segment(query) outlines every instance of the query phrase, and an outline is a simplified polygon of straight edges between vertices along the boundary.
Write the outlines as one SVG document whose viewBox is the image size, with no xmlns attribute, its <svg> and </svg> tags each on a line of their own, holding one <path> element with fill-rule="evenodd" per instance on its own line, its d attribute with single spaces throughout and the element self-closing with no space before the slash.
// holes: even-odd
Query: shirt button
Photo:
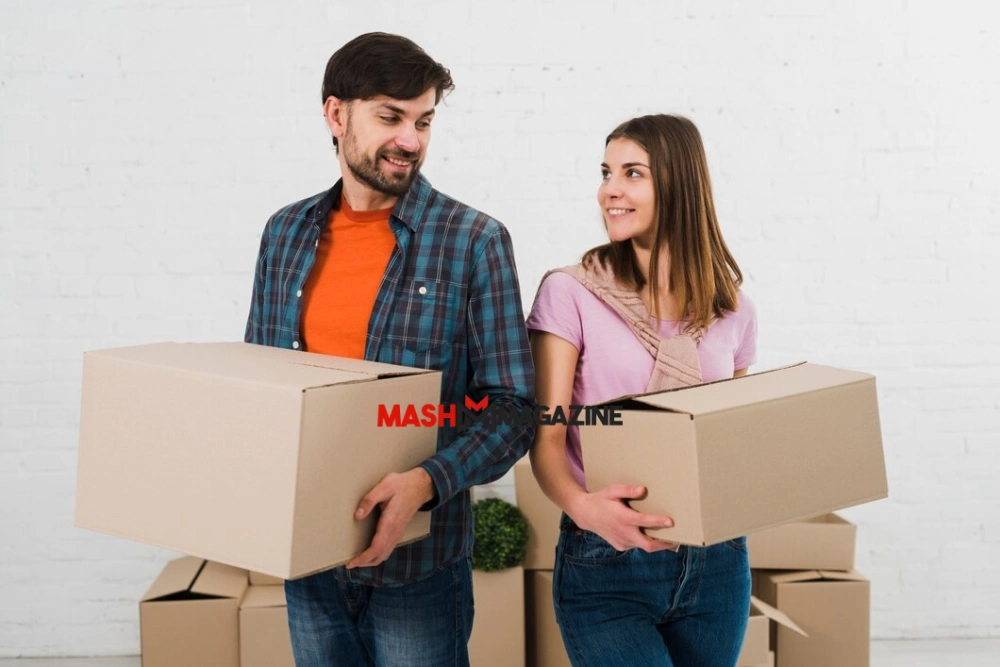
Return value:
<svg viewBox="0 0 1000 667">
<path fill-rule="evenodd" d="M 315 241 L 315 243 L 314 247 L 318 248 L 318 245 L 319 241 L 317 241 L 319 240 Z"/>
<path fill-rule="evenodd" d="M 303 290 L 298 290 L 296 294 L 297 297 L 301 298 L 303 292 L 301 291 Z"/>
<path fill-rule="evenodd" d="M 426 286 L 421 286 L 418 290 L 418 292 L 419 294 L 424 295 L 427 293 L 427 289 Z"/>
<path fill-rule="evenodd" d="M 298 341 L 294 341 L 292 344 L 293 349 L 298 349 L 299 347 L 299 343 Z"/>
</svg>

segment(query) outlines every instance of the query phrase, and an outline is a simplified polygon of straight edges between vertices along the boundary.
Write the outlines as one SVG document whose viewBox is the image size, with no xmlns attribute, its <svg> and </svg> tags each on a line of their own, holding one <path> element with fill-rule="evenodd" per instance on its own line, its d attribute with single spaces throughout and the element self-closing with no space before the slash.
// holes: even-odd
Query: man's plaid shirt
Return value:
<svg viewBox="0 0 1000 667">
<path fill-rule="evenodd" d="M 530 409 L 534 404 L 534 375 L 522 310 L 520 291 L 508 231 L 497 221 L 433 189 L 421 174 L 397 203 L 389 219 L 398 244 L 391 254 L 368 325 L 365 359 L 442 371 L 441 403 L 463 406 L 466 395 L 477 401 L 488 395 L 490 405 Z M 422 464 L 435 486 L 430 537 L 395 549 L 387 561 L 376 567 L 334 571 L 342 579 L 379 586 L 399 585 L 424 579 L 457 559 L 471 555 L 473 535 L 469 488 L 498 479 L 528 450 L 534 436 L 533 426 L 472 427 L 458 436 L 454 427 L 440 429 L 436 454 Z M 263 231 L 245 337 L 246 342 L 300 350 L 303 293 L 323 227 L 342 190 L 340 181 L 331 190 L 283 208 L 271 217 Z"/>
</svg>

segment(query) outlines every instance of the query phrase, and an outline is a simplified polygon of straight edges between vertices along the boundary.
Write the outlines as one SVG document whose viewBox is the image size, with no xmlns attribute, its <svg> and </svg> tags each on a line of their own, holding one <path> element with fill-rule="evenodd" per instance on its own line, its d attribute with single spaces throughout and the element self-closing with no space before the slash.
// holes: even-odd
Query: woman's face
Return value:
<svg viewBox="0 0 1000 667">
<path fill-rule="evenodd" d="M 607 144 L 604 162 L 601 166 L 603 178 L 597 196 L 601 208 L 609 238 L 613 241 L 623 241 L 631 239 L 643 247 L 651 248 L 655 237 L 655 191 L 648 153 L 632 140 L 621 138 L 612 140 Z"/>
</svg>

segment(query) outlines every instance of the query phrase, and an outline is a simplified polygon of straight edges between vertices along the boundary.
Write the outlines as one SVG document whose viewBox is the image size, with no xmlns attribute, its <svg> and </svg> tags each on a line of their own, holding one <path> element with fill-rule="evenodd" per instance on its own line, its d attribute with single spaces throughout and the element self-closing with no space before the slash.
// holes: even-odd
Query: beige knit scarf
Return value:
<svg viewBox="0 0 1000 667">
<path fill-rule="evenodd" d="M 697 350 L 705 330 L 698 327 L 689 327 L 670 338 L 661 338 L 651 322 L 651 317 L 648 309 L 637 292 L 619 284 L 611 270 L 595 261 L 585 267 L 580 264 L 554 269 L 548 272 L 545 277 L 555 272 L 568 273 L 598 298 L 614 310 L 629 326 L 637 338 L 654 359 L 654 367 L 646 388 L 647 393 L 702 383 L 702 372 Z"/>
</svg>

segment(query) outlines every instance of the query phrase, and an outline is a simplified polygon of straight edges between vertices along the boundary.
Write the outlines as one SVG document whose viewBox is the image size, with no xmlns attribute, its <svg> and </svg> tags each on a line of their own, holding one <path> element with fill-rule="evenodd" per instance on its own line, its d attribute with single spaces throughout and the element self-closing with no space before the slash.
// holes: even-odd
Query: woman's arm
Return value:
<svg viewBox="0 0 1000 667">
<path fill-rule="evenodd" d="M 597 533 L 619 551 L 637 547 L 649 552 L 678 548 L 671 544 L 649 538 L 640 529 L 674 525 L 668 517 L 642 514 L 628 507 L 623 501 L 644 497 L 645 487 L 614 484 L 590 494 L 576 482 L 566 453 L 567 426 L 560 424 L 543 424 L 538 426 L 530 457 L 534 474 L 543 492 L 582 528 Z M 573 344 L 553 334 L 533 330 L 531 334 L 531 347 L 536 373 L 536 399 L 539 405 L 553 409 L 559 404 L 567 411 L 571 401 L 578 351 Z"/>
</svg>

